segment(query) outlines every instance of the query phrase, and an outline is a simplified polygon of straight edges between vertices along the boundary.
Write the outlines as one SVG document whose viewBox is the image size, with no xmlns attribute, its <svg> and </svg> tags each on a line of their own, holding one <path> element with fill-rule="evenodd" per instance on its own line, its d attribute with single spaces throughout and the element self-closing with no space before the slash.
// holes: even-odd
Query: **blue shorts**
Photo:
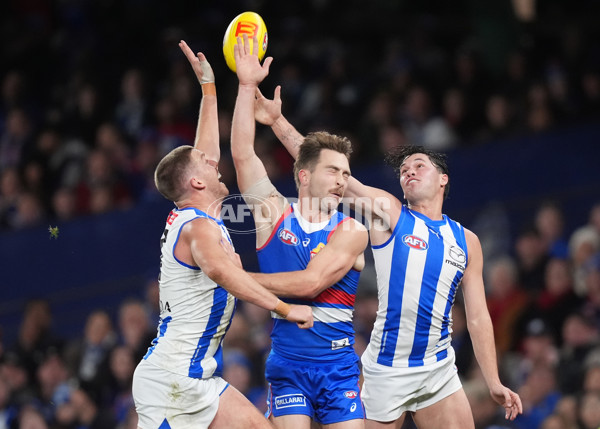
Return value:
<svg viewBox="0 0 600 429">
<path fill-rule="evenodd" d="M 354 419 L 364 419 L 365 414 L 360 397 L 358 356 L 355 360 L 331 363 L 327 362 L 320 363 L 292 361 L 271 353 L 266 362 L 265 377 L 269 384 L 266 417 L 301 414 L 305 415 L 322 424 L 331 424 Z"/>
</svg>

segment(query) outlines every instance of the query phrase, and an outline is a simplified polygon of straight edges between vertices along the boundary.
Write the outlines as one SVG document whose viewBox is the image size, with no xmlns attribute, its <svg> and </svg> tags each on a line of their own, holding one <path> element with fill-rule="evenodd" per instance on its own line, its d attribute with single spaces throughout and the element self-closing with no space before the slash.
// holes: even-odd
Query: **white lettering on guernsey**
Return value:
<svg viewBox="0 0 600 429">
<path fill-rule="evenodd" d="M 349 338 L 344 338 L 339 340 L 334 340 L 330 343 L 332 344 L 331 347 L 332 350 L 337 350 L 350 345 L 350 343 Z"/>
<path fill-rule="evenodd" d="M 292 394 L 290 395 L 286 395 L 278 396 L 274 398 L 275 405 L 275 409 L 280 409 L 284 408 L 293 407 L 306 406 L 306 400 L 304 396 L 300 394 Z"/>
</svg>

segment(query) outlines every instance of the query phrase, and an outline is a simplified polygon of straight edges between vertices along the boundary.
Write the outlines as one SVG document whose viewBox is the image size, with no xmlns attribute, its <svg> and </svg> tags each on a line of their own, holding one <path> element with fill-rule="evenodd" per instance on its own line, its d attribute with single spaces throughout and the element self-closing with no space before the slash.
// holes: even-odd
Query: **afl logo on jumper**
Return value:
<svg viewBox="0 0 600 429">
<path fill-rule="evenodd" d="M 358 395 L 359 394 L 355 391 L 346 391 L 345 393 L 344 391 L 344 396 L 349 399 L 353 399 L 357 397 Z"/>
<path fill-rule="evenodd" d="M 297 246 L 299 244 L 299 240 L 295 234 L 290 231 L 286 229 L 281 229 L 278 234 L 279 239 L 285 244 L 293 246 Z"/>
<path fill-rule="evenodd" d="M 425 250 L 429 247 L 428 246 L 427 242 L 420 238 L 414 235 L 405 235 L 401 238 L 404 243 L 404 244 L 414 249 L 419 250 Z"/>
</svg>

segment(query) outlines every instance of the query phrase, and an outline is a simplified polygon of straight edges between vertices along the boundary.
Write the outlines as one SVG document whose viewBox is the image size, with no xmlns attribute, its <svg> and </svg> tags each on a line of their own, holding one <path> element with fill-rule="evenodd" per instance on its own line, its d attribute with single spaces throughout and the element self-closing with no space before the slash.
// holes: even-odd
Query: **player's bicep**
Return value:
<svg viewBox="0 0 600 429">
<path fill-rule="evenodd" d="M 479 314 L 487 314 L 487 306 L 482 272 L 483 266 L 483 255 L 481 245 L 476 235 L 470 231 L 465 229 L 465 237 L 467 242 L 468 258 L 467 266 L 465 270 L 461 284 L 465 301 L 465 308 L 467 315 L 467 319 L 475 320 Z"/>
<path fill-rule="evenodd" d="M 185 233 L 189 242 L 191 254 L 194 261 L 208 276 L 212 278 L 212 273 L 219 269 L 230 260 L 223 247 L 221 231 L 219 226 L 210 219 L 201 218 L 188 223 L 182 232 Z"/>
</svg>

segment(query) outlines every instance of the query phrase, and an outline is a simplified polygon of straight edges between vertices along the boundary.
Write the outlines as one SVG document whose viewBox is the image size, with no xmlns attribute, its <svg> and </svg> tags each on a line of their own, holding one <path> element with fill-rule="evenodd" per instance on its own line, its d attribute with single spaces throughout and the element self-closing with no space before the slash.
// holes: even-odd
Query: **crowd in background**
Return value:
<svg viewBox="0 0 600 429">
<path fill-rule="evenodd" d="M 184 38 L 193 49 L 205 52 L 215 71 L 219 96 L 222 151 L 220 170 L 230 190 L 236 186 L 229 152 L 229 130 L 237 83 L 221 57 L 221 39 L 228 22 L 242 10 L 258 10 L 265 19 L 272 40 L 267 53 L 275 58 L 264 92 L 269 97 L 275 85 L 281 84 L 285 115 L 302 131 L 324 129 L 350 137 L 354 148 L 352 165 L 374 162 L 395 146 L 412 143 L 447 151 L 600 119 L 600 47 L 597 43 L 596 2 L 549 1 L 537 6 L 537 18 L 517 17 L 508 2 L 430 2 L 431 10 L 401 2 L 374 1 L 366 8 L 356 1 L 344 2 L 344 9 L 335 1 L 287 2 L 233 2 L 225 8 L 213 0 L 194 6 L 185 2 L 138 1 L 14 0 L 0 5 L 1 60 L 0 79 L 0 233 L 129 207 L 158 197 L 152 178 L 156 163 L 174 146 L 193 143 L 200 98 L 199 86 L 176 42 Z M 477 428 L 597 429 L 600 425 L 600 201 L 590 201 L 589 223 L 569 232 L 564 226 L 568 210 L 553 202 L 544 203 L 505 253 L 486 260 L 485 275 L 489 309 L 493 320 L 502 379 L 523 398 L 525 413 L 513 423 L 506 422 L 487 391 L 474 362 L 460 299 L 454 310 L 453 344 L 457 352 L 457 365 L 474 412 Z M 115 321 L 102 308 L 90 314 L 78 338 L 64 338 L 52 328 L 52 310 L 45 299 L 31 300 L 25 308 L 17 342 L 0 346 L 0 429 L 136 428 L 130 387 L 133 370 L 154 337 L 158 318 L 157 283 L 149 282 L 144 299 L 124 300 Z M 241 301 L 225 341 L 225 378 L 245 394 L 261 409 L 266 408 L 263 362 L 269 349 L 270 318 L 268 312 Z M 273 180 L 291 174 L 291 160 L 268 131 L 259 127 L 256 146 Z M 357 351 L 360 355 L 369 337 L 378 302 L 372 286 L 360 288 L 356 304 Z"/>
<path fill-rule="evenodd" d="M 229 130 L 236 86 L 234 74 L 226 68 L 220 47 L 226 25 L 241 9 L 261 10 L 272 38 L 268 51 L 275 59 L 263 91 L 270 96 L 275 85 L 281 84 L 286 116 L 303 132 L 322 128 L 349 137 L 354 145 L 353 166 L 380 160 L 383 153 L 398 145 L 413 143 L 444 151 L 530 133 L 544 132 L 563 125 L 591 121 L 600 117 L 600 48 L 595 42 L 599 32 L 593 19 L 596 1 L 579 6 L 557 0 L 538 5 L 537 19 L 519 19 L 507 2 L 499 0 L 486 4 L 434 1 L 422 7 L 378 0 L 367 7 L 351 0 L 341 8 L 333 1 L 314 1 L 305 6 L 272 2 L 234 2 L 226 8 L 216 2 L 166 5 L 159 1 L 64 1 L 37 0 L 3 2 L 0 11 L 2 69 L 0 75 L 0 230 L 11 230 L 129 207 L 146 199 L 158 198 L 151 179 L 154 168 L 163 155 L 177 145 L 192 143 L 195 131 L 200 93 L 196 80 L 176 42 L 184 38 L 194 50 L 205 52 L 215 71 L 219 93 L 222 151 L 221 171 L 230 188 L 235 186 L 229 151 Z M 291 161 L 267 130 L 260 128 L 256 146 L 273 180 L 290 173 Z"/>
</svg>

